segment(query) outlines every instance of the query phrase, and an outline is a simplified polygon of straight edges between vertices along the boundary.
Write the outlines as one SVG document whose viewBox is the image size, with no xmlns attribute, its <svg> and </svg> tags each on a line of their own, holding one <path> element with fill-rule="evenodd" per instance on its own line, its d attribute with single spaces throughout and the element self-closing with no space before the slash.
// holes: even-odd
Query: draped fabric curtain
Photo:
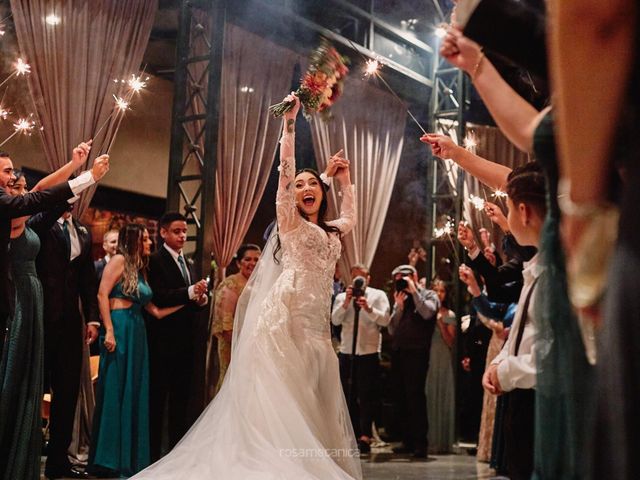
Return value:
<svg viewBox="0 0 640 480">
<path fill-rule="evenodd" d="M 316 116 L 311 123 L 314 149 L 319 170 L 324 171 L 329 157 L 340 149 L 344 149 L 344 156 L 351 161 L 351 178 L 356 187 L 356 197 L 358 213 L 356 226 L 352 232 L 343 238 L 343 255 L 340 261 L 340 269 L 345 277 L 349 278 L 350 267 L 358 262 L 371 266 L 376 251 L 386 216 L 402 152 L 406 119 L 406 107 L 389 94 L 359 79 L 347 78 L 343 97 L 332 109 L 333 118 L 326 122 Z M 329 193 L 329 218 L 337 218 L 339 209 L 339 187 L 335 182 Z"/>
<path fill-rule="evenodd" d="M 471 124 L 467 124 L 467 137 L 473 140 L 474 146 L 468 147 L 470 151 L 493 162 L 513 168 L 529 161 L 529 155 L 519 150 L 495 127 Z M 483 211 L 477 210 L 469 200 L 471 195 L 496 204 L 501 207 L 506 216 L 506 200 L 494 197 L 494 191 L 484 185 L 471 175 L 466 174 L 464 184 L 463 191 L 458 193 L 464 197 L 463 217 L 472 227 L 476 231 L 482 227 L 486 228 L 491 232 L 497 233 L 494 237 L 500 237 L 499 233 Z M 446 174 L 453 191 L 455 192 L 459 173 L 461 169 L 451 160 L 443 160 L 446 167 Z M 447 124 L 444 121 L 442 126 L 438 129 L 439 133 L 448 134 L 458 144 L 462 143 L 457 137 L 457 133 L 454 123 Z"/>
<path fill-rule="evenodd" d="M 281 100 L 289 90 L 297 56 L 294 52 L 228 23 L 226 28 L 221 93 L 218 161 L 216 174 L 213 254 L 221 270 L 228 266 L 246 234 L 264 192 L 275 157 L 282 120 L 273 118 L 267 109 L 270 105 Z"/>
<path fill-rule="evenodd" d="M 157 0 L 10 0 L 20 50 L 33 69 L 27 78 L 38 121 L 42 126 L 41 135 L 48 165 L 53 171 L 70 160 L 72 149 L 83 140 L 94 139 L 91 157 L 86 168 L 90 167 L 93 158 L 108 151 L 122 116 L 113 115 L 101 133 L 96 135 L 99 128 L 108 120 L 114 109 L 114 95 L 123 95 L 127 84 L 115 83 L 115 79 L 129 78 L 133 74 L 137 75 L 148 41 L 157 8 Z M 94 192 L 93 188 L 83 193 L 77 212 L 78 217 L 88 207 Z M 46 23 L 45 18 L 54 13 L 59 19 L 59 24 Z"/>
<path fill-rule="evenodd" d="M 273 164 L 278 143 L 282 120 L 273 118 L 267 109 L 270 105 L 281 100 L 289 91 L 294 68 L 298 58 L 295 53 L 231 24 L 226 24 L 220 99 L 220 119 L 215 194 L 215 211 L 213 231 L 213 254 L 218 266 L 218 281 L 222 278 L 247 232 L 265 190 Z M 193 64 L 190 71 L 189 102 L 194 114 L 205 113 L 207 74 L 201 65 Z M 217 343 L 214 337 L 210 336 L 207 347 L 206 378 L 208 400 L 213 397 L 217 380 Z M 202 125 L 194 122 L 187 128 L 196 146 L 203 147 Z M 205 30 L 199 42 L 209 37 L 210 25 L 205 18 L 196 17 Z M 214 310 L 212 305 L 210 316 L 210 332 L 213 320 Z"/>
</svg>

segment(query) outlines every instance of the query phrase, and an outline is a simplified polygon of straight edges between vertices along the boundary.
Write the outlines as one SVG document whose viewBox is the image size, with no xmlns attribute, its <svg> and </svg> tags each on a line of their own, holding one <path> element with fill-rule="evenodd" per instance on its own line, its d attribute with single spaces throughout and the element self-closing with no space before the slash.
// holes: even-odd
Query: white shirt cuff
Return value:
<svg viewBox="0 0 640 480">
<path fill-rule="evenodd" d="M 89 326 L 93 326 L 100 327 L 100 323 L 99 322 L 91 321 L 93 322 L 88 322 L 87 325 Z"/>
<path fill-rule="evenodd" d="M 68 183 L 71 190 L 74 195 L 77 195 L 94 184 L 96 183 L 94 179 L 91 171 L 85 171 L 76 178 L 69 181 Z"/>
</svg>

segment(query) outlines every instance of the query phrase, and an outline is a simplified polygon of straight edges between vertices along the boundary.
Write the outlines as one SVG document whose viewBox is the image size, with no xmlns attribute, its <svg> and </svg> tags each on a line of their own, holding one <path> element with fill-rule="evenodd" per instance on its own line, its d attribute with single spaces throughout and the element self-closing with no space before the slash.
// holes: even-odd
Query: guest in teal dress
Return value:
<svg viewBox="0 0 640 480">
<path fill-rule="evenodd" d="M 455 402 L 453 349 L 456 335 L 456 314 L 447 307 L 447 293 L 446 284 L 441 280 L 435 280 L 432 285 L 432 290 L 438 294 L 441 305 L 436 317 L 437 321 L 432 338 L 428 373 L 425 387 L 426 391 L 428 423 L 429 427 L 428 436 L 428 443 L 429 453 L 438 454 L 451 453 L 455 437 Z"/>
<path fill-rule="evenodd" d="M 148 466 L 150 462 L 149 415 L 149 370 L 146 331 L 142 312 L 143 308 L 158 319 L 178 311 L 182 306 L 159 309 L 151 302 L 152 292 L 146 281 L 146 268 L 152 242 L 145 227 L 138 224 L 130 224 L 120 230 L 118 252 L 105 267 L 98 294 L 99 306 L 104 328 L 101 334 L 101 353 L 89 463 L 91 472 L 100 476 L 131 476 Z"/>
</svg>

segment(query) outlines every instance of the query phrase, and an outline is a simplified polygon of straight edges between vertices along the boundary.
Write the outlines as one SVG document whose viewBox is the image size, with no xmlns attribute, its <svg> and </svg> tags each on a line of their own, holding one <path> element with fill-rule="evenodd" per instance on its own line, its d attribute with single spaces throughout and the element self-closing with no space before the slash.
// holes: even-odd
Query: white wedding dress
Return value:
<svg viewBox="0 0 640 480">
<path fill-rule="evenodd" d="M 329 319 L 334 267 L 341 253 L 341 242 L 337 234 L 327 232 L 302 218 L 296 208 L 293 184 L 295 169 L 293 154 L 294 134 L 284 134 L 281 152 L 291 152 L 290 157 L 281 159 L 279 185 L 276 202 L 279 234 L 282 246 L 280 263 L 273 262 L 275 235 L 271 236 L 255 271 L 240 298 L 235 320 L 232 359 L 221 390 L 181 441 L 168 455 L 132 478 L 154 480 L 303 480 L 362 479 L 362 473 L 356 443 L 339 377 L 338 361 L 331 344 Z M 331 223 L 345 235 L 355 224 L 354 186 L 342 189 L 341 217 Z"/>
</svg>

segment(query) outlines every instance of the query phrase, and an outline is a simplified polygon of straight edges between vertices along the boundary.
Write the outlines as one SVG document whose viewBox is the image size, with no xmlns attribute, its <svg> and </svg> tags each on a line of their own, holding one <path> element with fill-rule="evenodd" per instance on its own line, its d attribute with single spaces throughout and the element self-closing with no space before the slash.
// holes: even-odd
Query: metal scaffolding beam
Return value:
<svg viewBox="0 0 640 480">
<path fill-rule="evenodd" d="M 219 114 L 219 106 L 226 7 L 225 0 L 202 2 L 184 0 L 181 5 L 180 20 L 177 42 L 177 58 L 174 79 L 174 96 L 171 137 L 169 175 L 167 197 L 167 209 L 184 213 L 188 220 L 189 226 L 188 250 L 192 251 L 198 275 L 207 276 L 210 270 L 214 210 L 215 178 L 217 158 Z"/>
</svg>

